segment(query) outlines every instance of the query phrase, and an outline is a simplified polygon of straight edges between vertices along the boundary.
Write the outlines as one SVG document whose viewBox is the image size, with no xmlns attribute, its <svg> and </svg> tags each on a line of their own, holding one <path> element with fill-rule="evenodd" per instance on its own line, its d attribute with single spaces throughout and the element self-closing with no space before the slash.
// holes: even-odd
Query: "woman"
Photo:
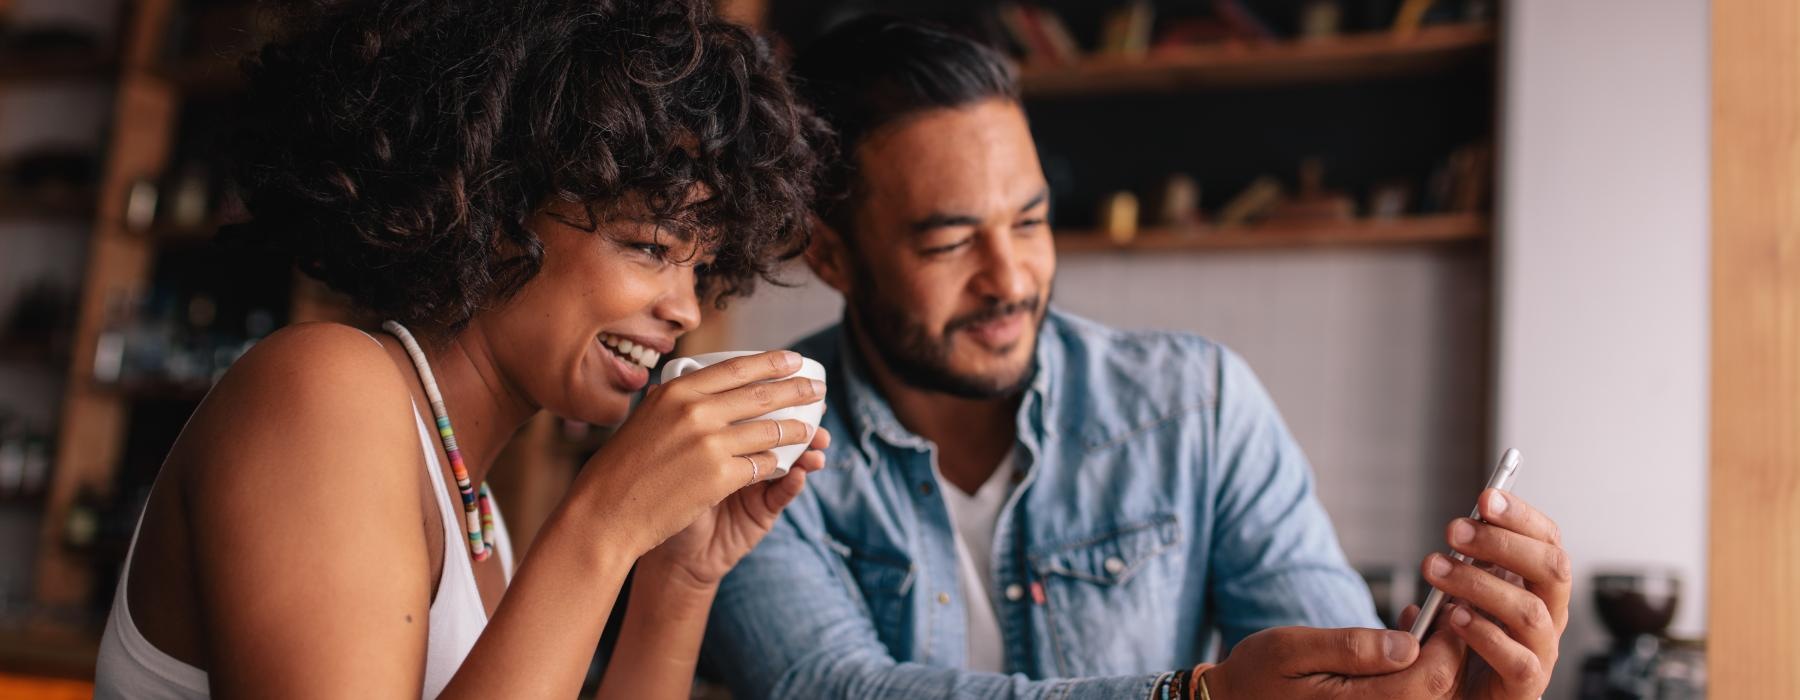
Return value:
<svg viewBox="0 0 1800 700">
<path fill-rule="evenodd" d="M 699 319 L 700 303 L 748 291 L 757 277 L 800 249 L 820 127 L 793 99 L 765 49 L 741 29 L 717 21 L 698 0 L 355 0 L 327 8 L 263 50 L 252 67 L 240 179 L 252 221 L 226 235 L 272 247 L 389 323 L 379 337 L 330 323 L 288 328 L 263 341 L 223 378 L 193 416 L 163 465 L 122 575 L 96 673 L 100 697 L 321 696 L 567 697 L 577 692 L 627 571 L 637 565 L 632 603 L 602 697 L 686 697 L 712 593 L 724 573 L 759 540 L 821 462 L 828 436 L 796 422 L 738 421 L 821 398 L 822 384 L 788 377 L 798 366 L 792 353 L 766 353 L 719 365 L 651 390 L 625 419 L 650 370 Z M 581 472 L 515 572 L 503 522 L 483 484 L 503 443 L 538 411 L 621 428 Z M 748 486 L 773 471 L 772 447 L 804 443 L 811 448 L 786 478 Z"/>
</svg>

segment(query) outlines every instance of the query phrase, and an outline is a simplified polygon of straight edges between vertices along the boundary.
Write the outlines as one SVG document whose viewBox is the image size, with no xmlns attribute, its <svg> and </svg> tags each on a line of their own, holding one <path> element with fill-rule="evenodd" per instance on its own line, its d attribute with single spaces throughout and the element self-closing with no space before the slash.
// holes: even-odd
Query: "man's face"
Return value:
<svg viewBox="0 0 1800 700">
<path fill-rule="evenodd" d="M 846 298 L 854 322 L 889 369 L 910 386 L 970 398 L 990 398 L 1014 394 L 1029 380 L 1038 333 L 1046 313 L 1055 269 L 1055 253 L 1047 221 L 1048 189 L 1022 109 L 1014 100 L 993 99 L 965 107 L 923 112 L 877 130 L 856 150 L 860 177 L 851 229 L 836 234 L 851 239 L 849 246 L 836 246 L 836 273 L 821 272 Z"/>
</svg>

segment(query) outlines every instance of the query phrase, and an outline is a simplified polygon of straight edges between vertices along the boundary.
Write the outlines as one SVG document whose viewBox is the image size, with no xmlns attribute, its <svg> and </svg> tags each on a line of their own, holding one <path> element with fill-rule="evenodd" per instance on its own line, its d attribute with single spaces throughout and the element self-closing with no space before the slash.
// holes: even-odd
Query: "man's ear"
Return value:
<svg viewBox="0 0 1800 700">
<path fill-rule="evenodd" d="M 812 215 L 813 237 L 803 256 L 808 265 L 822 281 L 843 295 L 848 295 L 849 291 L 851 263 L 848 257 L 851 253 L 843 238 L 844 233 L 836 230 L 816 215 Z"/>
</svg>

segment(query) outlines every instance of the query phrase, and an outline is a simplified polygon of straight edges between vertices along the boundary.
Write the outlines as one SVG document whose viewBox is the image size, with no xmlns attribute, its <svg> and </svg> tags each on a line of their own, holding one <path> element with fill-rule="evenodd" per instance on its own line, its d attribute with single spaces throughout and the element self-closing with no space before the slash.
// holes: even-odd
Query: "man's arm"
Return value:
<svg viewBox="0 0 1800 700">
<path fill-rule="evenodd" d="M 1211 560 L 1210 605 L 1228 650 L 1246 636 L 1266 628 L 1289 625 L 1320 627 L 1382 627 L 1367 586 L 1347 563 L 1325 510 L 1314 495 L 1312 470 L 1263 387 L 1243 359 L 1221 347 L 1218 387 L 1217 447 L 1214 476 L 1220 481 L 1212 494 L 1215 515 Z"/>
<path fill-rule="evenodd" d="M 911 699 L 1144 698 L 1149 694 L 1155 675 L 1045 681 L 1031 681 L 1024 676 L 974 672 L 895 661 L 878 637 L 859 594 L 839 556 L 823 542 L 802 532 L 795 520 L 816 522 L 816 503 L 807 494 L 791 506 L 759 546 L 726 577 L 717 596 L 704 647 L 710 666 L 730 684 L 735 697 L 747 700 L 794 697 Z"/>
</svg>

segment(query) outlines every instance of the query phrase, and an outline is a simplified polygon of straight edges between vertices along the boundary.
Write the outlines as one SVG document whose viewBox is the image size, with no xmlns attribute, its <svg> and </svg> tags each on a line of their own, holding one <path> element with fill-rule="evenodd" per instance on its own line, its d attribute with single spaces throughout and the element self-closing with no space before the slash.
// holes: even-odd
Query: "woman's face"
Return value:
<svg viewBox="0 0 1800 700">
<path fill-rule="evenodd" d="M 475 317 L 470 326 L 479 326 L 502 373 L 532 402 L 557 415 L 596 424 L 616 425 L 626 417 L 632 395 L 644 388 L 661 356 L 674 350 L 676 338 L 696 327 L 700 319 L 695 267 L 711 259 L 668 228 L 662 228 L 638 206 L 626 205 L 609 217 L 597 208 L 592 225 L 583 206 L 558 204 L 536 215 L 528 223 L 544 246 L 542 268 L 506 305 Z"/>
</svg>

